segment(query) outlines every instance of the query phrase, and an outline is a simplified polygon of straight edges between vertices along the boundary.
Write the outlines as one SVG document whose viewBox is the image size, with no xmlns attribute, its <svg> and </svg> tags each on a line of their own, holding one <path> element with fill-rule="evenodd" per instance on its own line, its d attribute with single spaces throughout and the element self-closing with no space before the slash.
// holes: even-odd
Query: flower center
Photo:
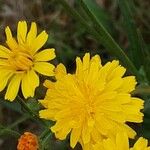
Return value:
<svg viewBox="0 0 150 150">
<path fill-rule="evenodd" d="M 9 64 L 17 71 L 26 71 L 30 69 L 33 65 L 32 57 L 28 54 L 24 52 L 22 52 L 14 51 L 11 56 L 8 60 Z"/>
<path fill-rule="evenodd" d="M 93 116 L 94 114 L 94 112 L 93 107 L 88 104 L 86 104 L 86 110 L 88 114 Z"/>
</svg>

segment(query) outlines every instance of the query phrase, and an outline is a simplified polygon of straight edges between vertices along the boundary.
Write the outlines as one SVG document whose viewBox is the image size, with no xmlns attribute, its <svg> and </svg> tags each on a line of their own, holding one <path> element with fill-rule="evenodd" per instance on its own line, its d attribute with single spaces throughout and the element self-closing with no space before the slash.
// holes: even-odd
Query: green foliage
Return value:
<svg viewBox="0 0 150 150">
<path fill-rule="evenodd" d="M 127 32 L 129 43 L 129 48 L 131 52 L 131 56 L 132 60 L 137 68 L 140 69 L 138 68 L 142 65 L 144 58 L 144 54 L 143 56 L 142 50 L 140 44 L 141 42 L 138 36 L 137 28 L 134 21 L 133 16 L 133 15 L 130 4 L 128 1 L 129 0 L 118 0 L 118 2 L 121 12 L 123 16 L 123 24 L 125 28 L 125 29 Z"/>
</svg>

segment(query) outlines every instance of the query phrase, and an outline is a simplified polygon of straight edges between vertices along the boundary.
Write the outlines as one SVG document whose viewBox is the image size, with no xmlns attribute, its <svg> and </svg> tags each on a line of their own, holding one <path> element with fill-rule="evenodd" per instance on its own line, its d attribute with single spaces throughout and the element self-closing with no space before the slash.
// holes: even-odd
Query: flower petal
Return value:
<svg viewBox="0 0 150 150">
<path fill-rule="evenodd" d="M 3 67 L 1 66 L 5 67 L 3 66 L 8 67 L 10 66 L 10 65 L 7 60 L 8 59 L 2 59 L 1 57 L 0 62 L 0 66 Z"/>
<path fill-rule="evenodd" d="M 36 38 L 37 34 L 37 27 L 35 22 L 32 22 L 31 25 L 31 27 L 27 35 L 27 44 L 30 45 L 31 45 L 34 39 Z"/>
<path fill-rule="evenodd" d="M 34 70 L 41 74 L 48 76 L 53 76 L 54 74 L 54 67 L 55 69 L 54 65 L 51 64 L 46 62 L 36 62 L 34 65 Z"/>
<path fill-rule="evenodd" d="M 0 69 L 1 74 L 0 77 L 0 91 L 2 91 L 6 86 L 8 81 L 13 74 L 12 72 L 8 70 Z"/>
<path fill-rule="evenodd" d="M 27 29 L 27 25 L 26 21 L 19 21 L 17 31 L 17 35 L 18 43 L 20 44 L 25 43 L 26 39 Z"/>
<path fill-rule="evenodd" d="M 55 76 L 57 80 L 58 80 L 64 77 L 67 73 L 65 66 L 61 63 L 58 65 L 57 66 L 55 69 Z"/>
<path fill-rule="evenodd" d="M 142 138 L 144 137 L 140 137 L 134 145 L 133 148 L 134 149 L 136 150 L 137 149 L 141 150 L 139 149 L 144 150 L 150 150 L 148 149 L 149 147 L 147 149 L 148 141 L 149 140 Z"/>
<path fill-rule="evenodd" d="M 12 52 L 7 48 L 4 46 L 0 45 L 0 57 L 3 58 L 8 58 L 10 53 Z"/>
<path fill-rule="evenodd" d="M 36 54 L 35 55 L 34 57 L 35 61 L 49 61 L 55 58 L 56 57 L 55 53 L 55 49 L 51 48 L 53 49 L 47 49 L 43 50 L 40 52 Z"/>
<path fill-rule="evenodd" d="M 82 136 L 83 144 L 86 144 L 90 142 L 90 132 L 88 126 L 87 128 L 87 124 L 85 124 L 82 129 Z"/>
<path fill-rule="evenodd" d="M 129 150 L 129 144 L 128 137 L 126 133 L 118 133 L 116 137 L 116 141 L 117 149 L 120 150 Z"/>
<path fill-rule="evenodd" d="M 124 77 L 123 80 L 122 86 L 118 89 L 120 93 L 121 92 L 125 92 L 129 93 L 133 91 L 134 89 L 135 91 L 135 87 L 137 83 L 135 77 L 136 76 L 126 76 L 128 77 Z"/>
<path fill-rule="evenodd" d="M 55 83 L 49 80 L 45 80 L 43 84 L 43 86 L 44 86 L 49 89 L 54 88 Z"/>
<path fill-rule="evenodd" d="M 14 78 L 13 76 L 9 84 L 5 95 L 5 99 L 12 101 L 15 99 L 19 90 L 20 84 L 22 78 L 22 74 L 16 74 L 15 76 L 14 74 Z"/>
<path fill-rule="evenodd" d="M 6 42 L 10 49 L 12 49 L 12 50 L 17 48 L 18 46 L 17 42 L 16 41 L 12 36 L 12 34 L 10 28 L 8 26 L 5 28 L 6 38 L 7 38 Z"/>
<path fill-rule="evenodd" d="M 80 127 L 78 128 L 73 128 L 71 132 L 70 143 L 70 144 L 73 149 L 79 140 L 81 133 L 81 128 Z"/>
<path fill-rule="evenodd" d="M 111 80 L 111 81 L 107 83 L 106 88 L 108 91 L 112 91 L 117 89 L 121 86 L 123 81 L 122 80 L 122 79 L 118 77 L 119 78 L 115 78 Z"/>
<path fill-rule="evenodd" d="M 39 78 L 35 72 L 36 71 L 31 70 L 27 72 L 28 73 L 24 75 L 22 79 L 22 85 L 21 83 L 22 92 L 25 98 L 32 97 L 34 96 L 35 88 L 39 86 Z"/>
<path fill-rule="evenodd" d="M 37 36 L 35 40 L 33 40 L 33 42 L 31 46 L 32 54 L 34 55 L 46 42 L 48 38 L 48 34 L 44 31 L 42 32 Z"/>
</svg>

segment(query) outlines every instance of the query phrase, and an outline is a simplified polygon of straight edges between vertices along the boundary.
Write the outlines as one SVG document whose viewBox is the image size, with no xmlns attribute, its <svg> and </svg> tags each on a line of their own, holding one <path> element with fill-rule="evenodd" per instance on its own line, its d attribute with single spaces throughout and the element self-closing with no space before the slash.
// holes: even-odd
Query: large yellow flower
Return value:
<svg viewBox="0 0 150 150">
<path fill-rule="evenodd" d="M 143 102 L 140 98 L 131 97 L 130 92 L 134 90 L 136 83 L 134 76 L 123 77 L 126 70 L 124 67 L 120 66 L 118 61 L 115 60 L 106 64 L 102 67 L 100 57 L 96 55 L 90 59 L 90 54 L 86 53 L 82 60 L 77 56 L 76 63 L 77 68 L 75 74 L 67 74 L 65 68 L 61 63 L 56 69 L 56 77 L 57 81 L 55 82 L 46 81 L 45 84 L 48 88 L 48 90 L 45 99 L 40 101 L 45 108 L 45 110 L 40 110 L 40 117 L 50 120 L 56 121 L 56 123 L 51 129 L 55 134 L 57 138 L 61 139 L 65 139 L 70 132 L 70 139 L 71 147 L 75 147 L 78 141 L 88 150 L 88 145 L 109 136 L 115 135 L 119 131 L 123 131 L 127 132 L 128 136 L 132 138 L 136 135 L 135 131 L 128 126 L 125 122 L 142 122 L 143 115 L 140 111 L 143 107 Z"/>
<path fill-rule="evenodd" d="M 32 22 L 31 27 L 28 33 L 27 32 L 27 24 L 25 21 L 21 21 L 18 23 L 17 34 L 17 41 L 13 37 L 11 31 L 9 27 L 6 27 L 5 31 L 6 33 L 6 43 L 8 47 L 7 47 L 0 45 L 0 73 L 1 71 L 0 80 L 0 91 L 2 91 L 8 84 L 8 87 L 5 95 L 5 99 L 7 99 L 11 101 L 14 100 L 18 92 L 21 83 L 21 86 L 22 92 L 25 98 L 34 96 L 35 88 L 39 86 L 39 78 L 36 72 L 37 72 L 44 75 L 50 76 L 54 75 L 54 66 L 51 64 L 47 62 L 55 58 L 55 54 L 54 49 L 45 49 L 39 52 L 38 53 L 39 50 L 45 43 L 47 41 L 48 35 L 45 31 L 41 32 L 37 37 L 37 27 L 35 22 Z"/>
<path fill-rule="evenodd" d="M 99 142 L 93 146 L 94 147 L 90 149 L 93 150 L 150 150 L 150 147 L 148 145 L 148 140 L 143 138 L 144 137 L 140 137 L 136 142 L 132 148 L 129 147 L 129 141 L 128 137 L 126 133 L 118 133 L 115 139 L 111 138 L 109 138 L 105 140 L 102 141 L 104 142 Z"/>
</svg>

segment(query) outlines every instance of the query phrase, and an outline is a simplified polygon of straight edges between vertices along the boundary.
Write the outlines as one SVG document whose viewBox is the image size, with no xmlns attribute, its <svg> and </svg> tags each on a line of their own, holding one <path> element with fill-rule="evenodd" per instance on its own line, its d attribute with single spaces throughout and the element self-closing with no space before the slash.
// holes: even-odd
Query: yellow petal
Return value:
<svg viewBox="0 0 150 150">
<path fill-rule="evenodd" d="M 55 69 L 54 65 L 51 64 L 46 62 L 36 62 L 34 65 L 34 70 L 41 74 L 48 76 L 53 76 L 54 74 L 54 67 Z"/>
<path fill-rule="evenodd" d="M 67 74 L 67 73 L 66 69 L 64 65 L 60 63 L 61 64 L 57 65 L 57 67 L 55 69 L 55 76 L 57 80 L 61 79 L 61 78 Z"/>
<path fill-rule="evenodd" d="M 87 81 L 90 85 L 91 83 L 92 82 L 97 82 L 95 80 L 98 75 L 99 71 L 99 70 L 101 67 L 101 61 L 99 56 L 98 55 L 94 55 L 96 56 L 93 56 L 90 62 L 89 72 L 86 76 L 86 74 L 84 74 L 85 77 L 88 76 L 87 79 Z"/>
<path fill-rule="evenodd" d="M 51 48 L 53 49 L 47 49 L 43 50 L 40 52 L 36 54 L 35 55 L 34 57 L 35 61 L 49 61 L 55 58 L 56 57 L 55 53 L 55 49 Z"/>
<path fill-rule="evenodd" d="M 143 138 L 144 137 L 140 137 L 134 145 L 133 148 L 135 150 L 148 150 L 146 149 L 148 145 L 148 140 Z"/>
<path fill-rule="evenodd" d="M 12 72 L 8 70 L 0 69 L 1 74 L 0 77 L 0 91 L 2 91 L 6 86 L 8 81 L 11 77 L 13 74 Z"/>
<path fill-rule="evenodd" d="M 103 141 L 104 145 L 103 143 L 104 149 L 105 150 L 118 150 L 120 149 L 116 149 L 116 145 L 114 141 L 111 139 L 109 138 Z"/>
<path fill-rule="evenodd" d="M 39 85 L 39 78 L 37 74 L 36 74 L 34 70 L 30 70 L 29 73 L 29 78 L 31 86 L 31 90 L 32 90 L 31 96 L 33 97 L 35 92 L 36 87 L 40 86 Z"/>
<path fill-rule="evenodd" d="M 82 136 L 83 144 L 85 144 L 89 143 L 90 139 L 90 133 L 89 129 L 86 124 L 83 126 L 82 132 Z"/>
<path fill-rule="evenodd" d="M 128 137 L 126 133 L 118 133 L 116 137 L 116 140 L 117 150 L 129 150 L 129 146 Z"/>
<path fill-rule="evenodd" d="M 119 88 L 119 92 L 124 92 L 125 94 L 125 92 L 129 93 L 133 91 L 134 90 L 137 83 L 135 77 L 136 76 L 126 76 L 128 77 L 124 77 L 123 80 L 122 86 Z"/>
<path fill-rule="evenodd" d="M 65 123 L 63 124 L 64 128 L 60 129 L 62 130 L 60 131 L 56 133 L 55 132 L 56 137 L 57 137 L 61 140 L 67 139 L 66 138 L 67 136 L 71 130 L 71 128 Z"/>
<path fill-rule="evenodd" d="M 120 66 L 117 67 L 112 71 L 108 77 L 108 80 L 112 80 L 112 79 L 117 77 L 121 77 L 125 74 L 126 70 L 124 67 Z"/>
<path fill-rule="evenodd" d="M 17 31 L 17 35 L 18 43 L 20 44 L 25 43 L 26 39 L 27 29 L 27 25 L 26 21 L 19 21 Z"/>
<path fill-rule="evenodd" d="M 127 134 L 129 138 L 130 138 L 134 139 L 136 135 L 136 133 L 132 128 L 125 124 L 123 125 L 122 126 L 124 130 L 124 132 L 125 130 Z M 120 124 L 120 126 L 121 126 L 121 125 Z"/>
<path fill-rule="evenodd" d="M 47 109 L 39 111 L 39 114 L 40 118 L 48 119 L 49 120 L 50 119 L 51 120 L 55 119 L 53 118 L 54 114 L 54 113 L 51 112 Z"/>
<path fill-rule="evenodd" d="M 78 128 L 73 128 L 71 132 L 70 143 L 71 147 L 74 148 L 79 140 L 81 133 L 81 128 L 80 127 Z"/>
<path fill-rule="evenodd" d="M 37 36 L 33 42 L 31 48 L 33 56 L 46 42 L 48 38 L 48 34 L 44 31 L 42 32 Z"/>
<path fill-rule="evenodd" d="M 42 100 L 38 100 L 39 103 L 46 108 L 48 108 L 48 105 L 50 101 L 48 100 L 44 100 L 46 99 Z"/>
<path fill-rule="evenodd" d="M 31 25 L 31 27 L 27 35 L 27 44 L 30 46 L 32 44 L 33 40 L 35 40 L 37 33 L 37 27 L 35 22 L 32 22 Z"/>
<path fill-rule="evenodd" d="M 54 88 L 55 84 L 56 83 L 49 80 L 45 80 L 43 84 L 45 87 L 49 89 Z"/>
<path fill-rule="evenodd" d="M 93 146 L 93 150 L 106 150 L 108 149 L 104 149 L 104 145 L 103 142 L 98 142 L 94 145 Z M 112 148 L 112 150 L 113 150 L 113 149 Z"/>
<path fill-rule="evenodd" d="M 2 59 L 4 58 L 0 59 L 0 66 L 3 67 L 1 66 L 5 67 L 8 66 L 6 67 L 10 67 L 10 65 L 7 60 L 8 59 Z M 4 69 L 5 69 L 5 68 L 4 67 Z"/>
<path fill-rule="evenodd" d="M 35 88 L 39 86 L 39 78 L 35 72 L 36 71 L 31 70 L 27 72 L 28 73 L 24 75 L 22 79 L 22 85 L 21 83 L 22 92 L 25 98 L 32 97 L 34 96 Z"/>
<path fill-rule="evenodd" d="M 117 103 L 122 104 L 126 104 L 130 102 L 131 100 L 131 95 L 129 94 L 125 94 L 119 93 L 121 94 L 117 94 L 115 98 L 115 101 L 117 101 Z"/>
<path fill-rule="evenodd" d="M 83 70 L 84 74 L 87 74 L 89 70 L 90 60 L 90 54 L 88 53 L 87 52 L 83 58 Z"/>
<path fill-rule="evenodd" d="M 130 98 L 132 99 L 133 106 L 137 106 L 139 109 L 143 109 L 144 107 L 144 101 L 142 99 L 135 97 Z"/>
<path fill-rule="evenodd" d="M 107 83 L 106 88 L 106 90 L 111 91 L 118 89 L 122 84 L 122 82 L 123 82 L 121 78 L 114 78 L 114 79 Z"/>
<path fill-rule="evenodd" d="M 11 51 L 5 47 L 1 45 L 0 46 L 0 57 L 3 58 L 8 58 L 10 53 L 11 53 Z"/>
<path fill-rule="evenodd" d="M 83 75 L 83 65 L 81 60 L 78 56 L 76 59 L 76 75 L 80 78 L 82 79 Z"/>
<path fill-rule="evenodd" d="M 12 101 L 15 99 L 19 90 L 20 84 L 22 78 L 22 74 L 16 74 L 15 76 L 14 74 L 14 78 L 13 76 L 9 84 L 5 95 L 5 99 Z"/>
<path fill-rule="evenodd" d="M 69 135 L 70 130 L 71 130 L 70 126 L 70 122 L 66 122 L 63 120 L 62 120 L 58 122 L 57 120 L 56 124 L 52 127 L 51 128 L 52 132 L 54 132 L 57 139 L 58 137 L 60 140 L 64 140 L 66 137 L 68 133 Z"/>
<path fill-rule="evenodd" d="M 12 50 L 17 48 L 18 46 L 17 42 L 16 41 L 12 36 L 12 34 L 10 28 L 7 26 L 5 29 L 6 37 L 7 39 L 6 41 L 7 45 L 11 48 L 9 49 L 13 49 Z"/>
</svg>

